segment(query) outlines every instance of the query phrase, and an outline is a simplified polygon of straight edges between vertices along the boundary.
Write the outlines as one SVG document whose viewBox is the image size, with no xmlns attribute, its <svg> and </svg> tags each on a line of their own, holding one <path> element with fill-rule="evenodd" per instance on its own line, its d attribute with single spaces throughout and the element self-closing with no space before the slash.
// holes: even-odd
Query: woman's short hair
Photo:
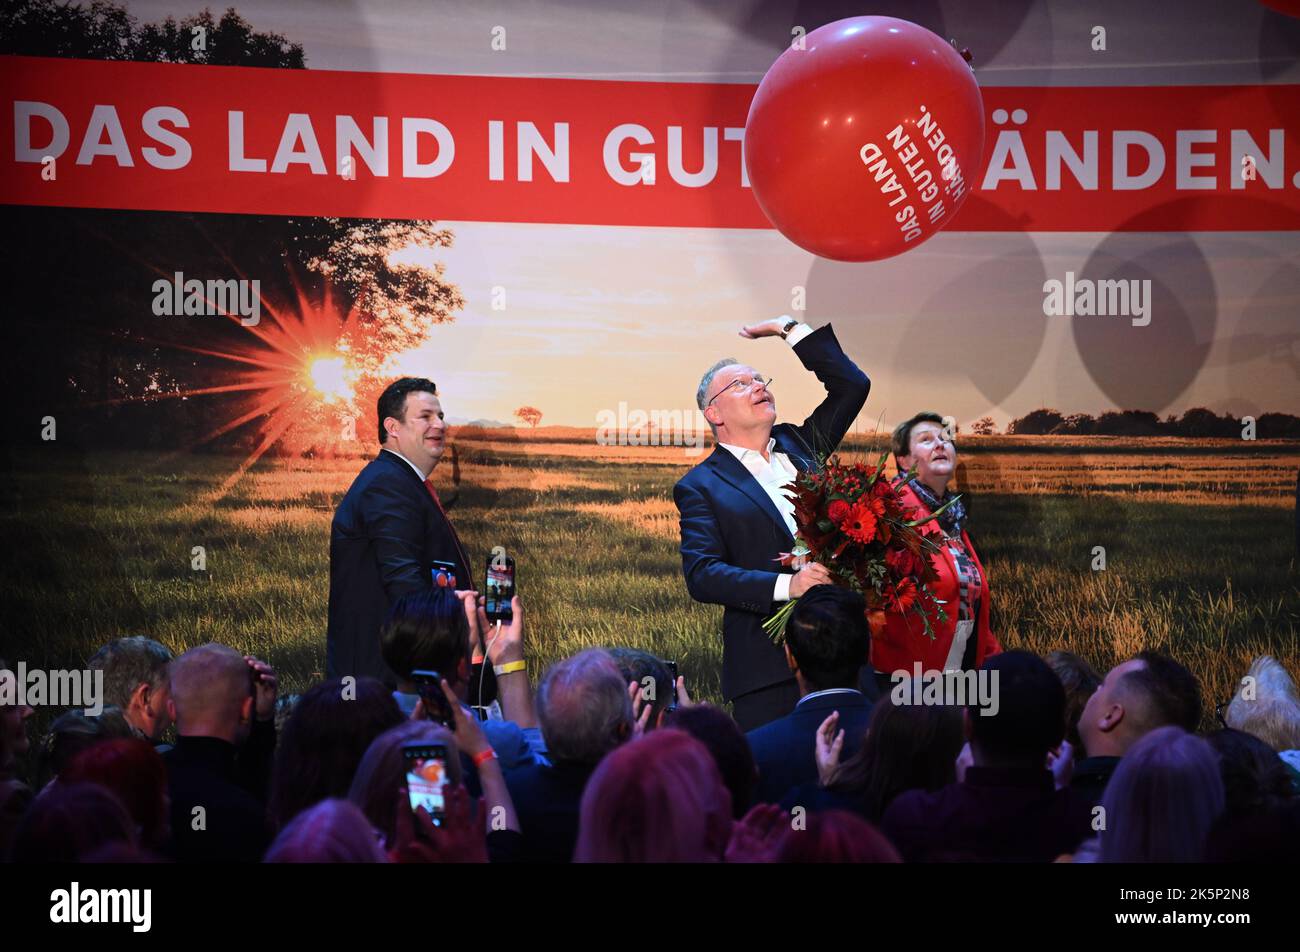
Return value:
<svg viewBox="0 0 1300 952">
<path fill-rule="evenodd" d="M 431 721 L 407 721 L 384 732 L 371 743 L 357 768 L 348 795 L 348 800 L 361 809 L 373 827 L 385 837 L 385 841 L 391 846 L 395 840 L 396 806 L 399 789 L 406 785 L 404 761 L 402 747 L 409 744 L 444 744 L 447 748 L 447 784 L 453 786 L 463 782 L 459 752 L 452 733 L 444 727 Z"/>
<path fill-rule="evenodd" d="M 1099 859 L 1103 862 L 1199 862 L 1204 859 L 1208 834 L 1225 807 L 1225 794 L 1216 755 L 1208 742 L 1175 726 L 1157 728 L 1139 740 L 1123 755 L 1101 799 L 1106 824 L 1101 836 Z"/>
<path fill-rule="evenodd" d="M 730 797 L 711 755 L 702 743 L 680 730 L 667 728 L 651 732 L 614 750 L 598 766 L 588 782 L 581 801 L 579 831 L 574 857 L 575 862 L 720 862 L 729 840 L 732 822 Z"/>
<path fill-rule="evenodd" d="M 892 432 L 891 443 L 891 448 L 897 463 L 898 457 L 910 455 L 910 437 L 915 426 L 923 422 L 934 423 L 943 426 L 946 418 L 934 411 L 921 411 L 896 426 Z"/>
<path fill-rule="evenodd" d="M 280 833 L 267 851 L 264 861 L 268 863 L 385 863 L 387 858 L 368 819 L 357 806 L 347 800 L 332 798 L 322 801 L 298 814 Z"/>
</svg>

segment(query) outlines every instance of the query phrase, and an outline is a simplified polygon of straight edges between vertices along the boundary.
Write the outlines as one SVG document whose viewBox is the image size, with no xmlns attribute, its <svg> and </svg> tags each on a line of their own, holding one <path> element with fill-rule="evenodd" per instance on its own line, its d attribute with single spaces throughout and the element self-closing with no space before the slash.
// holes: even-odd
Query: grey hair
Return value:
<svg viewBox="0 0 1300 952">
<path fill-rule="evenodd" d="M 630 736 L 633 719 L 628 687 L 615 661 L 607 651 L 592 648 L 557 662 L 546 673 L 538 689 L 536 707 L 542 733 L 552 760 L 556 762 L 593 765 Z"/>
<path fill-rule="evenodd" d="M 141 636 L 122 637 L 101 647 L 88 662 L 89 670 L 103 670 L 104 686 L 103 703 L 127 709 L 133 694 L 141 684 L 149 684 L 152 689 L 157 689 L 166 684 L 168 676 L 167 668 L 173 657 L 169 649 L 155 640 Z"/>
<path fill-rule="evenodd" d="M 740 361 L 732 357 L 727 357 L 718 361 L 706 371 L 701 380 L 697 389 L 697 405 L 702 415 L 706 409 L 708 402 L 707 394 L 712 385 L 716 373 L 727 366 L 740 365 Z M 710 427 L 716 435 L 716 426 L 709 422 Z"/>
<path fill-rule="evenodd" d="M 1229 727 L 1248 733 L 1263 741 L 1278 752 L 1300 748 L 1300 699 L 1294 682 L 1285 668 L 1274 658 L 1264 654 L 1253 661 L 1247 675 L 1253 682 L 1253 697 L 1245 697 L 1246 679 L 1239 685 L 1236 693 L 1224 712 L 1224 719 Z"/>
<path fill-rule="evenodd" d="M 739 360 L 731 357 L 727 357 L 720 360 L 710 367 L 703 376 L 697 390 L 697 405 L 702 413 L 707 407 L 707 394 L 718 371 L 726 367 L 741 364 Z"/>
</svg>

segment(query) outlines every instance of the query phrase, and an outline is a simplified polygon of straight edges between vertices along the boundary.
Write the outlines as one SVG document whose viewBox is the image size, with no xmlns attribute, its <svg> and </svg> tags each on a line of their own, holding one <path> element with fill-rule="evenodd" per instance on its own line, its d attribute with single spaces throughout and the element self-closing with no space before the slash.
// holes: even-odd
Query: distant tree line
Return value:
<svg viewBox="0 0 1300 952">
<path fill-rule="evenodd" d="M 1241 438 L 1244 425 L 1243 418 L 1225 413 L 1220 415 L 1204 407 L 1187 409 L 1181 417 L 1171 414 L 1162 419 L 1155 412 L 1134 410 L 1108 411 L 1095 417 L 1085 413 L 1063 414 L 1054 409 L 1039 408 L 1008 423 L 1006 433 L 1016 435 L 1061 435 L 1170 436 L 1200 438 Z M 1290 414 L 1270 412 L 1255 416 L 1255 436 L 1259 439 L 1300 439 L 1300 417 Z M 973 432 L 987 434 L 995 433 L 992 418 L 984 417 L 972 426 Z"/>
</svg>

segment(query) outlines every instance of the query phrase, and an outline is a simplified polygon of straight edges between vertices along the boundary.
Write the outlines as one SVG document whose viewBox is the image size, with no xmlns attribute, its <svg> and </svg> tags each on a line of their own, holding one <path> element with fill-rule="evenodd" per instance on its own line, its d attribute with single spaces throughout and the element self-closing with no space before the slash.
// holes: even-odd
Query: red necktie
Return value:
<svg viewBox="0 0 1300 952">
<path fill-rule="evenodd" d="M 465 554 L 457 534 L 442 504 L 431 479 L 425 479 L 424 484 L 436 506 L 443 517 L 460 557 L 460 564 L 464 566 L 467 572 L 472 572 L 472 566 Z M 473 587 L 473 579 L 457 579 L 458 588 L 467 589 Z"/>
</svg>

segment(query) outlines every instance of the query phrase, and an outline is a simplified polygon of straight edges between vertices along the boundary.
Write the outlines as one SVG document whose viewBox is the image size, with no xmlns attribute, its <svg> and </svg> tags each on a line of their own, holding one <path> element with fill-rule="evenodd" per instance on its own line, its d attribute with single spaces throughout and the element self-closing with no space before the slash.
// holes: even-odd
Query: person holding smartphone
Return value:
<svg viewBox="0 0 1300 952">
<path fill-rule="evenodd" d="M 511 622 L 498 630 L 490 623 L 476 593 L 435 588 L 398 599 L 382 629 L 380 639 L 384 662 L 398 674 L 394 696 L 404 713 L 410 715 L 417 710 L 451 728 L 452 722 L 448 708 L 428 693 L 438 689 L 429 682 L 446 680 L 458 700 L 457 707 L 469 712 L 466 702 L 472 686 L 471 644 L 485 639 L 489 646 L 487 662 L 497 669 L 502 718 L 483 722 L 484 733 L 506 768 L 534 762 L 546 749 L 537 721 L 523 653 L 523 614 L 517 598 L 513 599 Z M 468 784 L 473 791 L 477 782 L 470 767 Z M 422 704 L 422 694 L 429 699 Z"/>
</svg>

